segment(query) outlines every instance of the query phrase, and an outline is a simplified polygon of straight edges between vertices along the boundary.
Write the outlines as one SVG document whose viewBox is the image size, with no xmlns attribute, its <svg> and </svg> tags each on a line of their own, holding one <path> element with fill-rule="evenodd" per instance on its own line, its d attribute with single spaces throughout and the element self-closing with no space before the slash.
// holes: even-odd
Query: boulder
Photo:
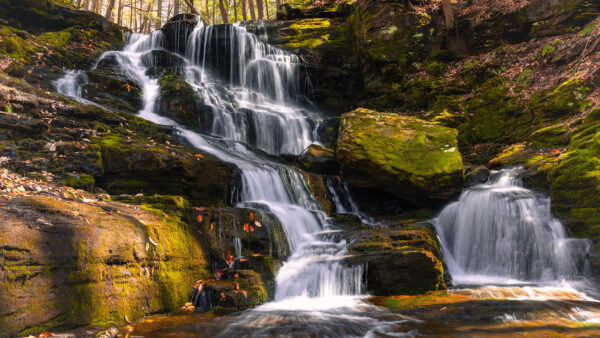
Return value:
<svg viewBox="0 0 600 338">
<path fill-rule="evenodd" d="M 480 165 L 482 166 L 470 167 L 468 168 L 465 175 L 465 187 L 471 187 L 480 184 L 486 183 L 490 176 L 490 170 L 486 166 Z"/>
<path fill-rule="evenodd" d="M 198 228 L 205 243 L 208 243 L 208 249 L 211 259 L 218 269 L 225 269 L 229 267 L 254 270 L 258 273 L 270 297 L 274 296 L 275 275 L 281 263 L 288 257 L 290 250 L 285 231 L 280 222 L 274 215 L 256 209 L 242 208 L 218 208 L 202 208 L 197 212 Z M 231 264 L 233 259 L 236 259 L 236 265 Z"/>
<path fill-rule="evenodd" d="M 159 212 L 156 205 L 137 206 L 99 200 L 93 204 L 87 201 L 99 198 L 69 189 L 60 189 L 48 184 L 43 189 L 52 189 L 63 197 L 35 195 L 10 199 L 4 197 L 0 198 L 3 206 L 0 210 L 0 282 L 4 288 L 0 295 L 0 331 L 10 336 L 24 336 L 79 326 L 95 326 L 106 327 L 125 324 L 125 318 L 135 320 L 148 313 L 175 311 L 188 300 L 189 287 L 199 278 L 210 278 L 209 262 L 193 228 L 183 222 L 179 211 L 165 209 Z M 169 212 L 169 216 L 163 216 L 163 212 Z"/>
<path fill-rule="evenodd" d="M 408 226 L 400 226 L 348 231 L 341 235 L 350 243 L 349 251 L 353 256 L 345 260 L 350 264 L 366 264 L 366 270 L 367 290 L 370 294 L 378 296 L 393 295 L 408 295 L 425 293 L 430 291 L 447 289 L 444 265 L 435 232 L 427 222 Z"/>
<path fill-rule="evenodd" d="M 188 37 L 198 23 L 199 17 L 191 14 L 179 14 L 168 20 L 161 29 L 165 37 L 166 47 L 167 50 L 180 54 L 184 54 L 186 49 Z"/>
<path fill-rule="evenodd" d="M 135 114 L 142 108 L 142 92 L 137 84 L 119 72 L 115 72 L 107 69 L 95 69 L 87 72 L 88 82 L 82 88 L 82 96 L 87 99 L 92 100 L 97 103 L 108 108 Z"/>
<path fill-rule="evenodd" d="M 337 143 L 336 156 L 346 179 L 352 185 L 364 188 L 369 187 L 381 190 L 414 204 L 425 204 L 431 200 L 447 200 L 460 191 L 463 178 L 463 166 L 461 156 L 457 148 L 457 130 L 437 125 L 415 118 L 389 113 L 383 113 L 360 108 L 341 116 L 340 135 Z"/>
<path fill-rule="evenodd" d="M 317 144 L 311 144 L 300 156 L 300 165 L 302 169 L 312 172 L 328 175 L 334 175 L 339 173 L 339 166 L 335 157 L 335 154 L 333 150 Z"/>
<path fill-rule="evenodd" d="M 160 88 L 160 106 L 159 104 L 160 114 L 170 118 L 189 127 L 198 128 L 199 124 L 197 114 L 198 98 L 196 93 L 192 87 L 186 82 L 182 75 L 170 73 L 167 73 L 159 78 Z"/>
</svg>

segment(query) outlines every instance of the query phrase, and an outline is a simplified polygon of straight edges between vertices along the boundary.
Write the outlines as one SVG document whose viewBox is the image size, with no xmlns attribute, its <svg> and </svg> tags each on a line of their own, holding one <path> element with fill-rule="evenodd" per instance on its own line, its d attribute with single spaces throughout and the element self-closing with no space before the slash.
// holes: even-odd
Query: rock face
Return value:
<svg viewBox="0 0 600 338">
<path fill-rule="evenodd" d="M 199 227 L 204 242 L 208 244 L 208 249 L 211 260 L 218 269 L 226 269 L 232 266 L 237 269 L 250 269 L 257 272 L 264 288 L 271 298 L 274 294 L 274 280 L 276 272 L 282 262 L 286 259 L 290 252 L 285 232 L 279 220 L 272 215 L 258 210 L 242 208 L 202 208 L 198 213 Z M 235 265 L 229 264 L 235 259 Z"/>
<path fill-rule="evenodd" d="M 184 218 L 179 208 L 187 204 L 182 198 L 149 201 L 156 204 L 136 206 L 98 200 L 96 196 L 69 188 L 53 188 L 50 193 L 23 192 L 27 196 L 9 199 L 4 195 L 0 197 L 0 282 L 4 286 L 0 296 L 0 329 L 4 334 L 21 336 L 68 327 L 93 325 L 106 326 L 123 324 L 125 316 L 134 320 L 145 314 L 161 311 L 174 311 L 187 301 L 190 286 L 199 278 L 207 278 L 211 276 L 207 257 L 194 230 L 183 222 Z M 3 186 L 7 187 L 6 172 L 2 172 Z"/>
<path fill-rule="evenodd" d="M 352 263 L 366 263 L 367 268 L 366 272 L 367 290 L 370 294 L 378 296 L 391 295 L 408 295 L 424 293 L 430 291 L 446 289 L 446 285 L 443 262 L 435 232 L 429 224 L 418 224 L 409 226 L 387 227 L 377 229 L 355 230 L 346 232 L 343 237 L 352 243 L 349 249 L 354 256 L 346 260 Z"/>
<path fill-rule="evenodd" d="M 339 166 L 335 157 L 335 154 L 333 150 L 319 145 L 313 144 L 306 149 L 300 156 L 300 164 L 302 169 L 312 172 L 328 175 L 334 175 L 339 173 Z"/>
<path fill-rule="evenodd" d="M 423 203 L 428 200 L 445 200 L 456 194 L 460 188 L 463 177 L 463 167 L 461 157 L 457 147 L 457 130 L 436 125 L 415 118 L 363 109 L 358 109 L 341 116 L 340 135 L 337 144 L 336 155 L 344 175 L 350 184 L 360 187 L 372 187 L 380 189 L 412 203 Z"/>
<path fill-rule="evenodd" d="M 93 106 L 85 106 L 62 103 L 59 97 L 7 76 L 0 76 L 0 103 L 5 111 L 0 113 L 0 142 L 8 159 L 3 165 L 24 174 L 46 171 L 54 174 L 56 181 L 64 181 L 69 176 L 89 175 L 93 177 L 97 186 L 113 194 L 167 194 L 185 196 L 193 203 L 203 205 L 226 204 L 229 199 L 229 191 L 234 178 L 232 166 L 208 155 L 203 155 L 177 144 L 177 139 L 170 136 L 171 130 L 153 124 L 129 114 L 108 112 Z M 44 123 L 45 119 L 52 119 L 51 125 Z"/>
</svg>

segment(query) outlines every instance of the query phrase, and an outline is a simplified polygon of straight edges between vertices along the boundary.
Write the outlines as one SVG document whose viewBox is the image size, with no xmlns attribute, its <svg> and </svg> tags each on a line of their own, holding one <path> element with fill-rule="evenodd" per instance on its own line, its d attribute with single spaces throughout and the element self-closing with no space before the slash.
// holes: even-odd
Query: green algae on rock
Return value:
<svg viewBox="0 0 600 338">
<path fill-rule="evenodd" d="M 463 178 L 463 164 L 457 145 L 457 130 L 433 124 L 416 118 L 389 113 L 383 113 L 365 109 L 357 109 L 343 115 L 340 127 L 340 136 L 337 143 L 336 156 L 346 179 L 350 184 L 361 187 L 375 187 L 412 203 L 421 203 L 428 200 L 444 200 L 450 198 L 459 191 Z"/>
</svg>

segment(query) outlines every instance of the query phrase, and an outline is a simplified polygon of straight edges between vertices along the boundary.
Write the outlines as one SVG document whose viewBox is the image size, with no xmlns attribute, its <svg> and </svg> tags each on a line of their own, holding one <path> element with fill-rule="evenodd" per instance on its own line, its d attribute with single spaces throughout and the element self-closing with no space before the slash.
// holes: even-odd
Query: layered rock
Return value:
<svg viewBox="0 0 600 338">
<path fill-rule="evenodd" d="M 0 295 L 0 329 L 4 334 L 21 335 L 78 326 L 106 326 L 123 324 L 127 318 L 134 320 L 145 314 L 161 311 L 174 311 L 187 301 L 190 286 L 199 278 L 210 278 L 209 262 L 196 233 L 187 223 L 181 211 L 187 202 L 180 198 L 153 200 L 154 204 L 136 206 L 98 200 L 99 196 L 33 181 L 11 179 L 12 175 L 2 171 L 3 194 L 0 198 L 0 244 L 0 278 L 4 291 Z M 28 187 L 15 199 L 11 191 L 19 191 L 21 185 Z"/>
<path fill-rule="evenodd" d="M 340 127 L 340 136 L 337 143 L 336 156 L 346 179 L 350 184 L 360 187 L 373 187 L 387 192 L 408 202 L 417 204 L 424 203 L 428 200 L 444 200 L 450 198 L 459 191 L 463 177 L 463 167 L 461 157 L 457 147 L 457 130 L 437 125 L 411 117 L 388 113 L 382 113 L 365 109 L 358 109 L 343 115 Z"/>
<path fill-rule="evenodd" d="M 424 293 L 430 291 L 447 289 L 444 265 L 436 235 L 429 224 L 424 223 L 413 225 L 401 226 L 397 225 L 374 229 L 353 230 L 346 232 L 341 236 L 351 243 L 349 249 L 353 256 L 345 260 L 350 264 L 366 264 L 366 284 L 368 293 L 376 296 L 393 295 L 408 295 Z"/>
</svg>

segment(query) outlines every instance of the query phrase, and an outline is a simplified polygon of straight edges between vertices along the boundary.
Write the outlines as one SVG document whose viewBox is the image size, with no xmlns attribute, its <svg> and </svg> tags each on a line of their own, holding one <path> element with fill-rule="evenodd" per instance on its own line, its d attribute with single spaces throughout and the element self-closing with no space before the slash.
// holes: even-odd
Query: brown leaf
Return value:
<svg viewBox="0 0 600 338">
<path fill-rule="evenodd" d="M 226 299 L 226 297 L 224 293 L 222 292 L 218 301 L 221 302 L 225 301 Z"/>
</svg>

